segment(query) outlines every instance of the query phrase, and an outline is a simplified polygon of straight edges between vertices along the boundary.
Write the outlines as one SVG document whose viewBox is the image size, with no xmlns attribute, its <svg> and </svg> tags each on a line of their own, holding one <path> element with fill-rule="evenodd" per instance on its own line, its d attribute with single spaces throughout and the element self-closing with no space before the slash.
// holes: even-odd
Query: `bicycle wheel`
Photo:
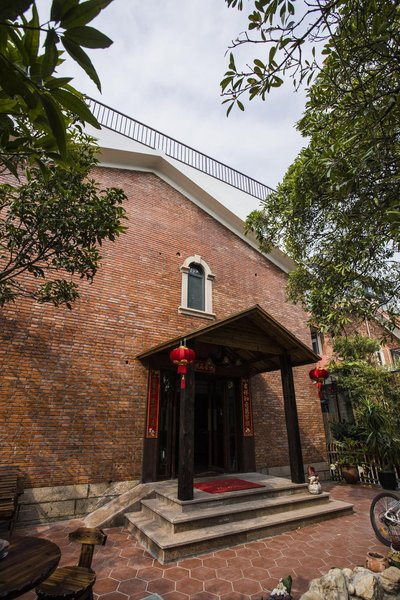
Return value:
<svg viewBox="0 0 400 600">
<path fill-rule="evenodd" d="M 391 525 L 387 524 L 383 518 L 386 511 L 392 507 L 395 504 L 399 502 L 399 497 L 393 493 L 389 492 L 382 492 L 373 499 L 370 509 L 370 517 L 372 526 L 378 540 L 387 546 L 391 545 L 392 538 L 393 534 L 396 535 L 394 529 L 400 530 L 400 527 L 394 527 Z"/>
</svg>

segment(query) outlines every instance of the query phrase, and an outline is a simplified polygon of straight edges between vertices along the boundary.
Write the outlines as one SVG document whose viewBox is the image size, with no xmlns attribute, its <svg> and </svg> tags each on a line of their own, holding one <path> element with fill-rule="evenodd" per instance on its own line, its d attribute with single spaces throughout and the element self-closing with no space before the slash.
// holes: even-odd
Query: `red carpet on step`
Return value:
<svg viewBox="0 0 400 600">
<path fill-rule="evenodd" d="M 223 479 L 211 480 L 199 483 L 195 483 L 194 487 L 202 491 L 210 493 L 220 493 L 236 491 L 240 490 L 256 488 L 265 487 L 264 485 L 240 479 L 236 478 L 231 478 L 227 479 Z"/>
</svg>

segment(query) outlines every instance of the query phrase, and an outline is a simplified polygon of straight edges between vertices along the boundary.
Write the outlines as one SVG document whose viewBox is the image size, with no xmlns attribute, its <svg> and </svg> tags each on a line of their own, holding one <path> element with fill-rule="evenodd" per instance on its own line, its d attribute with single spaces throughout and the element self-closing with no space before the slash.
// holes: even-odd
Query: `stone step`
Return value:
<svg viewBox="0 0 400 600">
<path fill-rule="evenodd" d="M 175 507 L 179 505 L 181 512 L 195 512 L 201 507 L 207 507 L 220 506 L 221 504 L 230 505 L 234 505 L 251 500 L 301 494 L 307 491 L 307 484 L 295 484 L 287 480 L 280 478 L 270 478 L 262 480 L 266 482 L 265 487 L 256 488 L 213 494 L 194 489 L 194 500 L 182 501 L 177 499 L 177 485 L 176 481 L 168 482 L 164 482 L 155 489 L 155 497 L 159 499 L 165 503 Z"/>
<path fill-rule="evenodd" d="M 290 494 L 286 496 L 254 498 L 250 495 L 247 500 L 234 504 L 228 504 L 222 503 L 210 506 L 197 505 L 197 509 L 189 512 L 182 512 L 179 505 L 162 502 L 159 497 L 152 499 L 145 499 L 141 501 L 143 518 L 149 519 L 153 518 L 160 525 L 171 533 L 176 533 L 202 527 L 206 527 L 274 514 L 278 512 L 294 510 L 312 505 L 317 506 L 329 502 L 329 494 L 325 492 L 318 495 L 312 495 L 307 492 L 303 493 Z"/>
<path fill-rule="evenodd" d="M 341 501 L 331 500 L 325 504 L 314 505 L 264 516 L 207 527 L 201 527 L 173 534 L 162 527 L 157 521 L 144 517 L 142 511 L 126 514 L 127 526 L 154 557 L 162 563 L 166 563 L 221 548 L 248 542 L 278 534 L 309 524 L 351 513 L 353 509 L 352 505 Z"/>
</svg>

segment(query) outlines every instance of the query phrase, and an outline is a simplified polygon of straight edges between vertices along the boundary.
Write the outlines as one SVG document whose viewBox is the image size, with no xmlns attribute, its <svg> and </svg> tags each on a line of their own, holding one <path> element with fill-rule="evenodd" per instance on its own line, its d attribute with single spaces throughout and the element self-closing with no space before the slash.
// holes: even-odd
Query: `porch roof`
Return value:
<svg viewBox="0 0 400 600">
<path fill-rule="evenodd" d="M 147 359 L 156 354 L 170 350 L 179 344 L 180 340 L 195 340 L 203 343 L 221 346 L 228 348 L 244 363 L 249 365 L 252 373 L 259 373 L 280 370 L 280 357 L 284 351 L 289 352 L 292 366 L 299 366 L 318 362 L 321 358 L 316 354 L 305 344 L 258 305 L 256 305 L 205 326 L 180 335 L 149 349 L 137 356 L 139 360 Z"/>
</svg>

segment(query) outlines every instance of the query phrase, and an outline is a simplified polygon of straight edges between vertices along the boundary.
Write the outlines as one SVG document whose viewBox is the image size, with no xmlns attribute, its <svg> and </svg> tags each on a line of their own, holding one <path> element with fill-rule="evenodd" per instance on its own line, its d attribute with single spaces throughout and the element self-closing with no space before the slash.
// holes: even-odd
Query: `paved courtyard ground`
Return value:
<svg viewBox="0 0 400 600">
<path fill-rule="evenodd" d="M 355 514 L 315 524 L 283 534 L 173 563 L 162 565 L 148 554 L 129 532 L 120 527 L 107 529 L 108 538 L 106 546 L 96 549 L 93 564 L 97 577 L 94 594 L 96 600 L 141 600 L 156 594 L 164 600 L 255 600 L 266 599 L 280 577 L 290 574 L 293 578 L 293 596 L 295 600 L 307 589 L 310 580 L 320 576 L 333 567 L 352 567 L 365 564 L 366 553 L 370 550 L 386 553 L 387 549 L 378 542 L 370 525 L 369 509 L 372 498 L 380 491 L 379 487 L 336 483 L 324 483 L 323 489 L 330 492 L 333 498 L 354 503 Z M 57 543 L 63 552 L 60 565 L 77 564 L 80 546 L 68 542 L 68 532 L 79 526 L 80 521 L 68 521 L 49 525 L 43 525 L 17 531 L 16 534 L 33 535 L 47 538 Z M 36 597 L 32 591 L 20 597 L 23 600 L 31 600 Z"/>
</svg>

